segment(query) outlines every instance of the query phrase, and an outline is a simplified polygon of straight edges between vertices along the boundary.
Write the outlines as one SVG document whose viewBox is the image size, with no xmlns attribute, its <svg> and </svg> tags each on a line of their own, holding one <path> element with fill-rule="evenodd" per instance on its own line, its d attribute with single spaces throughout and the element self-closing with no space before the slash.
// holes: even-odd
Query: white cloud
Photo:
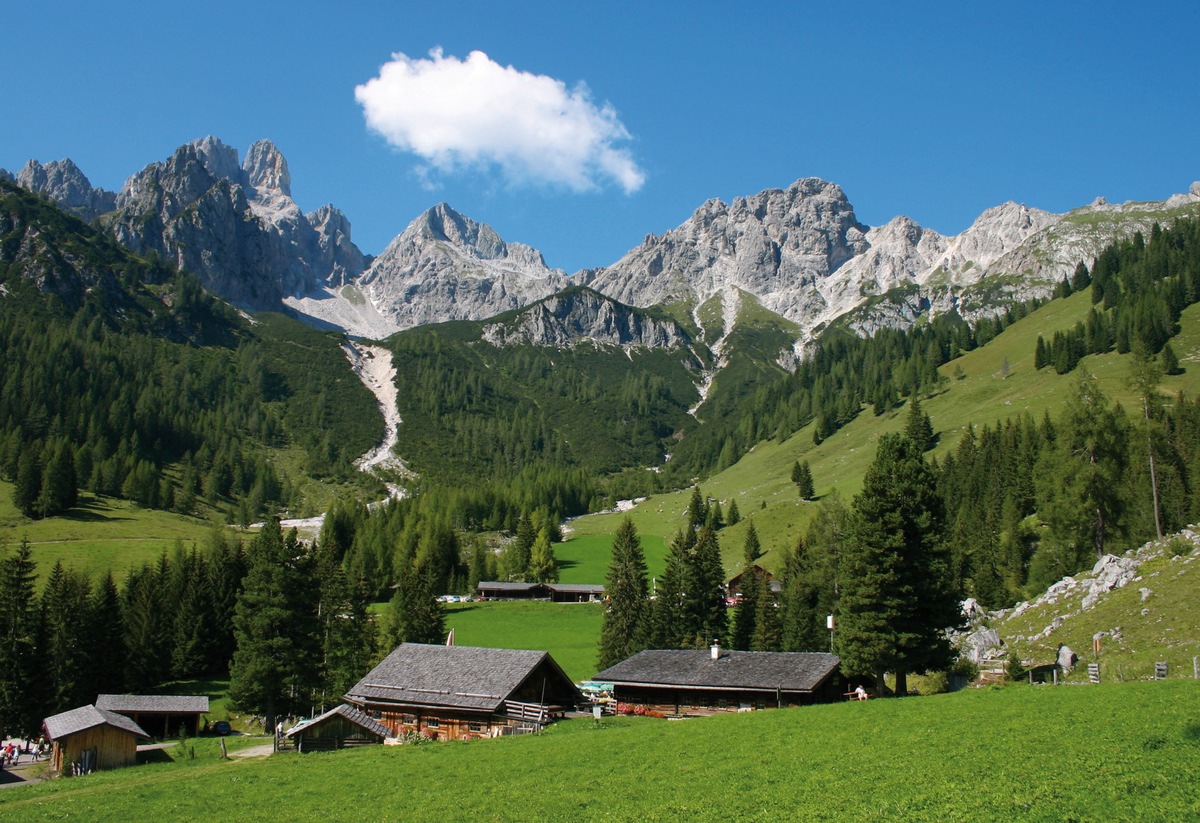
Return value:
<svg viewBox="0 0 1200 823">
<path fill-rule="evenodd" d="M 368 127 L 382 135 L 390 144 L 423 158 L 431 170 L 450 172 L 469 167 L 497 165 L 511 181 L 559 184 L 578 191 L 594 189 L 604 180 L 613 180 L 629 194 L 641 188 L 645 176 L 621 142 L 631 138 L 611 104 L 595 105 L 584 83 L 569 90 L 562 81 L 501 66 L 479 51 L 472 51 L 465 60 L 445 56 L 436 48 L 427 59 L 414 59 L 399 53 L 381 68 L 378 76 L 355 88 L 355 98 L 363 108 Z"/>
</svg>

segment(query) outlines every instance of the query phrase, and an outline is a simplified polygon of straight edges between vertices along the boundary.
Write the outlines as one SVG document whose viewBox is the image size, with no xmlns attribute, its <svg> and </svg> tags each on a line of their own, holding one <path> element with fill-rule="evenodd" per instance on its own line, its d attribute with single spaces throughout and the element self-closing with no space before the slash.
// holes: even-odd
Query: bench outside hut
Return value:
<svg viewBox="0 0 1200 823">
<path fill-rule="evenodd" d="M 577 687 L 547 652 L 407 643 L 400 645 L 346 694 L 344 700 L 387 726 L 391 738 L 417 732 L 440 741 L 536 732 L 584 701 Z"/>
<path fill-rule="evenodd" d="M 714 646 L 709 650 L 650 650 L 641 652 L 596 674 L 592 680 L 612 684 L 616 703 L 645 709 L 669 717 L 704 716 L 722 713 L 806 705 L 843 699 L 838 657 L 828 653 L 764 652 L 729 651 Z"/>
<path fill-rule="evenodd" d="M 201 716 L 209 711 L 209 700 L 208 696 L 188 695 L 160 695 L 100 694 L 95 704 L 98 709 L 120 713 L 130 718 L 141 727 L 160 739 L 180 737 L 182 731 L 193 737 L 199 733 Z"/>
<path fill-rule="evenodd" d="M 101 709 L 91 704 L 45 718 L 44 728 L 51 743 L 50 769 L 53 773 L 62 775 L 85 774 L 96 770 L 118 768 L 135 764 L 139 739 L 149 739 L 149 735 L 135 722 L 122 714 Z"/>
<path fill-rule="evenodd" d="M 391 736 L 389 728 L 360 709 L 346 704 L 342 704 L 317 717 L 301 722 L 284 734 L 293 741 L 298 752 L 323 751 L 383 743 L 384 739 Z"/>
</svg>

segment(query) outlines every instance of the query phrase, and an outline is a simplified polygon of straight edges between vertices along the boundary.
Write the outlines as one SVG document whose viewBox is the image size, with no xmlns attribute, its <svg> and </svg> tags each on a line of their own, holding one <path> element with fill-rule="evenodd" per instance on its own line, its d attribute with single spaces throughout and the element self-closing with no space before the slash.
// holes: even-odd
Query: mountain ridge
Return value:
<svg viewBox="0 0 1200 823">
<path fill-rule="evenodd" d="M 1061 215 L 1009 201 L 986 210 L 959 235 L 942 235 L 902 215 L 876 227 L 861 223 L 839 185 L 812 177 L 726 202 L 710 198 L 678 227 L 646 238 L 614 263 L 569 274 L 548 266 L 538 249 L 511 241 L 441 202 L 418 216 L 373 261 L 352 244 L 349 219 L 330 204 L 305 215 L 291 197 L 291 176 L 282 153 L 267 140 L 253 143 L 241 164 L 236 151 L 210 135 L 180 147 L 171 157 L 132 175 L 118 194 L 95 189 L 70 160 L 43 165 L 31 160 L 16 178 L 22 186 L 46 195 L 85 219 L 101 220 L 135 253 L 154 252 L 195 273 L 207 287 L 239 306 L 253 310 L 287 308 L 316 325 L 376 338 L 426 323 L 483 319 L 536 302 L 573 285 L 584 285 L 632 307 L 681 304 L 696 308 L 733 288 L 754 297 L 762 307 L 797 325 L 794 357 L 840 317 L 857 334 L 915 322 L 918 317 L 954 311 L 971 320 L 1033 297 L 1045 297 L 1081 262 L 1089 263 L 1107 243 L 1183 213 L 1200 213 L 1200 183 L 1163 201 L 1109 205 L 1103 198 Z"/>
</svg>

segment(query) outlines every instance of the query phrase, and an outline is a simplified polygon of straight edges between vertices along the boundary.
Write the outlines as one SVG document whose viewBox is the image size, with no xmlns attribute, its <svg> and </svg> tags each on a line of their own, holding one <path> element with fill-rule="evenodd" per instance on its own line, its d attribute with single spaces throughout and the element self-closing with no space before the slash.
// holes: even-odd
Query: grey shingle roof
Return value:
<svg viewBox="0 0 1200 823">
<path fill-rule="evenodd" d="M 604 594 L 605 586 L 600 584 L 568 584 L 555 583 L 551 584 L 546 584 L 546 588 L 554 592 L 575 593 Z"/>
<path fill-rule="evenodd" d="M 688 688 L 704 688 L 778 690 L 796 692 L 812 691 L 839 667 L 840 662 L 837 656 L 827 653 L 721 651 L 719 659 L 713 661 L 709 650 L 647 650 L 639 653 L 596 674 L 593 680 L 631 685 L 661 685 Z"/>
<path fill-rule="evenodd" d="M 550 657 L 545 651 L 533 651 L 404 643 L 396 649 L 347 693 L 346 699 L 356 703 L 367 701 L 409 704 L 494 712 L 540 663 Z"/>
<path fill-rule="evenodd" d="M 522 582 L 492 581 L 482 581 L 476 585 L 478 590 L 502 591 L 531 591 L 541 584 Z"/>
<path fill-rule="evenodd" d="M 315 718 L 301 722 L 286 732 L 286 736 L 291 736 L 334 716 L 339 715 L 370 732 L 381 737 L 391 737 L 391 730 L 386 726 L 360 709 L 346 704 L 341 704 L 336 707 Z"/>
<path fill-rule="evenodd" d="M 95 705 L 101 709 L 119 712 L 199 713 L 206 713 L 209 709 L 209 700 L 208 696 L 184 695 L 142 695 L 120 694 L 102 694 L 97 697 Z"/>
<path fill-rule="evenodd" d="M 144 738 L 150 737 L 137 723 L 123 715 L 111 711 L 100 709 L 90 704 L 46 718 L 44 722 L 49 738 L 55 740 L 105 724 L 109 725 Z"/>
</svg>

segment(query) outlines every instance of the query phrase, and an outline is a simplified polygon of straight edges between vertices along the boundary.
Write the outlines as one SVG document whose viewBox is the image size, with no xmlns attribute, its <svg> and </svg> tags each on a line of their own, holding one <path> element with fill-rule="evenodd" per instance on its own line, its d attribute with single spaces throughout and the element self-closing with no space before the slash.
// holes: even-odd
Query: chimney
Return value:
<svg viewBox="0 0 1200 823">
<path fill-rule="evenodd" d="M 714 641 L 711 647 L 711 660 L 718 660 L 720 656 L 720 649 L 719 642 Z"/>
</svg>

